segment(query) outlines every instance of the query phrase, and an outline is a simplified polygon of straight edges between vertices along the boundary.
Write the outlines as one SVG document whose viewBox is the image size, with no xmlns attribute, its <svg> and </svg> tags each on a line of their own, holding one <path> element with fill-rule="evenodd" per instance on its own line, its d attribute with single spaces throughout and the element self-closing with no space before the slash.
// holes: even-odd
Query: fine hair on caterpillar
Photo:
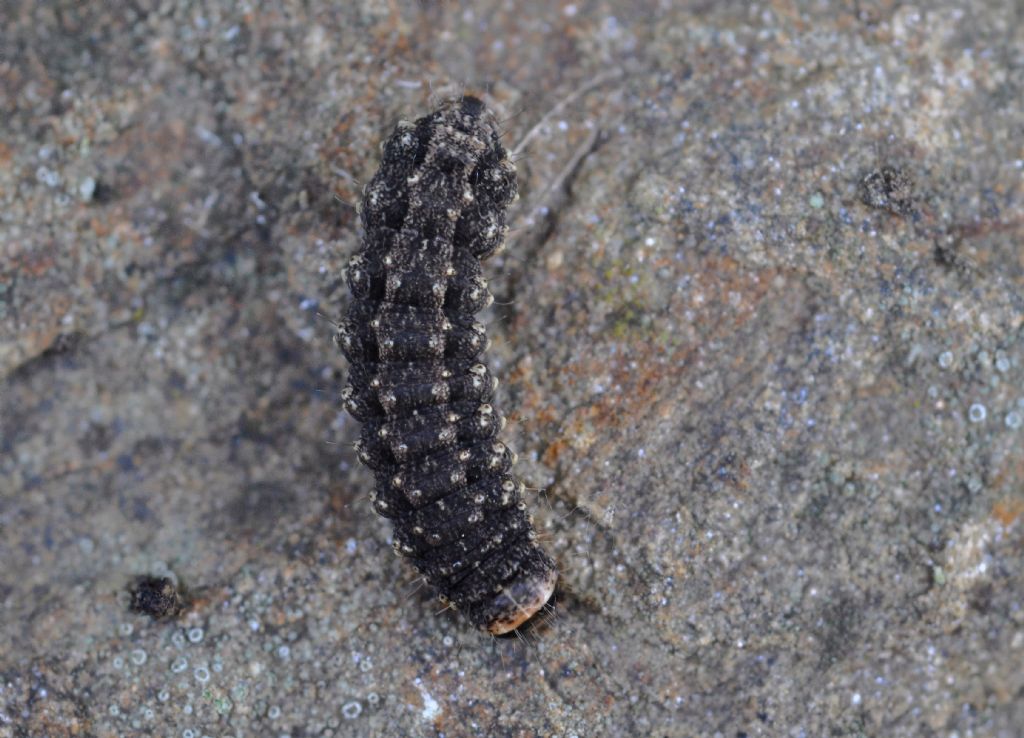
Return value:
<svg viewBox="0 0 1024 738">
<path fill-rule="evenodd" d="M 515 282 L 551 232 L 548 206 L 557 209 L 583 158 L 597 147 L 598 133 L 594 127 L 563 169 L 541 185 L 516 211 L 520 223 L 514 245 L 507 236 L 510 205 L 518 199 L 515 165 L 503 143 L 505 123 L 524 111 L 499 119 L 482 100 L 459 86 L 457 95 L 432 93 L 435 111 L 412 122 L 401 122 L 381 144 L 381 168 L 364 187 L 359 210 L 363 240 L 344 273 L 352 295 L 347 317 L 338 325 L 335 338 L 350 363 L 349 383 L 342 395 L 347 410 L 364 424 L 354 450 L 377 480 L 370 497 L 376 512 L 393 521 L 395 551 L 408 558 L 448 609 L 458 609 L 472 624 L 493 635 L 511 632 L 528 622 L 550 623 L 559 568 L 546 551 L 523 499 L 524 486 L 513 473 L 516 455 L 497 439 L 506 421 L 491 401 L 498 378 L 486 367 L 487 331 L 471 316 L 495 303 L 481 262 L 500 252 L 504 261 L 488 275 L 505 274 L 509 287 L 491 325 L 509 323 L 518 310 Z M 603 75 L 573 90 L 540 118 L 512 148 L 519 158 L 533 137 L 548 135 L 548 121 L 575 100 L 618 75 Z M 521 338 L 498 332 L 501 339 L 516 344 Z"/>
<path fill-rule="evenodd" d="M 523 484 L 511 473 L 517 456 L 497 438 L 506 420 L 490 402 L 498 382 L 482 361 L 489 339 L 474 315 L 494 301 L 480 263 L 505 246 L 507 209 L 517 196 L 516 171 L 501 143 L 496 120 L 478 97 L 464 96 L 447 99 L 432 113 L 413 122 L 401 122 L 383 145 L 381 167 L 365 188 L 360 213 L 364 233 L 362 244 L 345 273 L 353 299 L 346 317 L 340 324 L 335 339 L 350 363 L 349 384 L 341 395 L 347 409 L 363 425 L 356 454 L 376 475 L 372 501 L 377 513 L 392 520 L 395 551 L 409 558 L 447 606 L 459 609 L 474 626 L 496 635 L 516 630 L 545 607 L 558 581 L 555 563 L 539 544 L 523 495 Z"/>
</svg>

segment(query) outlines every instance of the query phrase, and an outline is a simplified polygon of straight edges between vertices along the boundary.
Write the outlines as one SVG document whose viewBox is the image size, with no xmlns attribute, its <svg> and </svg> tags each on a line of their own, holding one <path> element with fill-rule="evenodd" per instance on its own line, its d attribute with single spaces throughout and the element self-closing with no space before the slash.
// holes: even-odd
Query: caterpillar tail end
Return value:
<svg viewBox="0 0 1024 738">
<path fill-rule="evenodd" d="M 552 567 L 533 576 L 515 580 L 502 589 L 491 602 L 487 610 L 490 616 L 485 625 L 486 631 L 493 635 L 502 635 L 511 632 L 524 624 L 543 608 L 553 594 L 558 577 L 557 571 Z"/>
</svg>

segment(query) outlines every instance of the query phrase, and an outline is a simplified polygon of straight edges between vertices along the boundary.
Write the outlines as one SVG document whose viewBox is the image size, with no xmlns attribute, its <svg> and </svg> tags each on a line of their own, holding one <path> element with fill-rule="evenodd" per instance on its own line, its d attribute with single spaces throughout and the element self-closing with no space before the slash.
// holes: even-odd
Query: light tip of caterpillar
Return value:
<svg viewBox="0 0 1024 738">
<path fill-rule="evenodd" d="M 552 568 L 536 576 L 516 581 L 501 590 L 494 599 L 492 606 L 497 613 L 485 626 L 487 631 L 493 635 L 501 635 L 509 633 L 523 625 L 542 609 L 553 594 L 558 577 L 557 571 Z"/>
</svg>

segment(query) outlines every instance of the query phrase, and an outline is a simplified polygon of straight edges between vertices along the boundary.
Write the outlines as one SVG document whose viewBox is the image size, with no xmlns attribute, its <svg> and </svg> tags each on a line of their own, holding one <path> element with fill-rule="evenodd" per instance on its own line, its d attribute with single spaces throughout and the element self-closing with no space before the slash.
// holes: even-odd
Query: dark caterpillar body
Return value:
<svg viewBox="0 0 1024 738">
<path fill-rule="evenodd" d="M 497 635 L 513 630 L 545 606 L 558 577 L 553 561 L 540 547 L 522 496 L 523 486 L 510 472 L 516 456 L 497 439 L 505 420 L 489 401 L 498 382 L 479 360 L 488 343 L 484 329 L 473 316 L 493 301 L 480 264 L 502 246 L 506 232 L 505 213 L 517 192 L 515 169 L 500 142 L 496 121 L 479 100 L 469 96 L 447 101 L 437 111 L 412 123 L 403 122 L 383 145 L 382 166 L 365 189 L 361 210 L 364 238 L 346 273 L 354 300 L 335 338 L 351 365 L 350 382 L 341 395 L 349 412 L 363 423 L 357 454 L 375 472 L 374 509 L 393 521 L 395 550 L 408 557 L 445 600 L 463 612 L 477 626 Z"/>
</svg>

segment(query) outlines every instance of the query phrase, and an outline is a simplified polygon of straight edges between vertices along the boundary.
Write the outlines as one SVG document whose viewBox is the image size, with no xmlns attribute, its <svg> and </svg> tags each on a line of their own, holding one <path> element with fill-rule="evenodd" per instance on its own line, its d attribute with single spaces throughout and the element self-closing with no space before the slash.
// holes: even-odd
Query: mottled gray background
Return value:
<svg viewBox="0 0 1024 738">
<path fill-rule="evenodd" d="M 0 736 L 874 736 L 1024 736 L 1024 36 L 1020 2 L 595 2 L 191 2 L 0 3 L 0 599 Z M 558 615 L 521 641 L 483 638 L 435 601 L 390 549 L 388 525 L 369 508 L 370 475 L 354 463 L 355 423 L 338 408 L 345 371 L 327 320 L 345 309 L 341 267 L 359 240 L 353 204 L 378 163 L 378 144 L 399 118 L 424 114 L 438 95 L 465 89 L 484 95 L 505 122 L 510 147 L 527 138 L 518 163 L 522 194 L 509 251 L 489 264 L 499 302 L 487 315 L 510 445 L 518 449 L 540 528 L 564 570 Z M 169 571 L 198 596 L 181 621 L 156 623 L 128 611 L 125 587 L 136 573 Z"/>
</svg>

